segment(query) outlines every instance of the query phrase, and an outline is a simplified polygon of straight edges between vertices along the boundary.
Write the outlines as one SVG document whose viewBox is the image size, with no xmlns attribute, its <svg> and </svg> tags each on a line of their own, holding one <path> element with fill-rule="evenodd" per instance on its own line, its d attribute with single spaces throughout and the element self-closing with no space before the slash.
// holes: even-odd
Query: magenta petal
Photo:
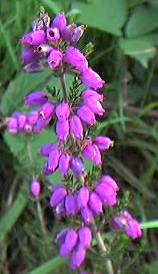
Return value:
<svg viewBox="0 0 158 274">
<path fill-rule="evenodd" d="M 89 200 L 89 189 L 87 187 L 83 186 L 79 191 L 77 197 L 77 201 L 78 207 L 79 209 L 87 206 L 87 204 Z"/>
<path fill-rule="evenodd" d="M 26 96 L 24 101 L 25 105 L 36 106 L 45 104 L 47 101 L 48 100 L 46 94 L 44 92 L 40 91 L 36 91 L 34 92 L 33 92 L 29 94 Z"/>
<path fill-rule="evenodd" d="M 65 240 L 65 245 L 66 245 L 69 252 L 73 252 L 72 251 L 76 245 L 77 243 L 78 237 L 78 233 L 73 229 L 69 229 L 66 235 Z"/>
<path fill-rule="evenodd" d="M 103 115 L 105 111 L 100 102 L 93 97 L 91 96 L 88 98 L 84 99 L 84 104 L 89 107 L 92 111 L 94 113 L 100 116 L 104 116 Z"/>
<path fill-rule="evenodd" d="M 70 107 L 68 103 L 63 102 L 63 103 L 58 104 L 56 108 L 56 115 L 59 121 L 63 121 L 68 119 L 70 114 Z"/>
<path fill-rule="evenodd" d="M 66 140 L 69 134 L 69 124 L 68 120 L 60 121 L 58 120 L 56 124 L 56 132 L 58 139 L 58 140 L 62 142 Z"/>
<path fill-rule="evenodd" d="M 94 192 L 93 192 L 90 194 L 89 205 L 93 212 L 97 214 L 98 215 L 102 213 L 103 213 L 102 202 L 98 195 Z"/>
<path fill-rule="evenodd" d="M 52 42 L 57 43 L 58 42 L 60 38 L 60 34 L 58 28 L 47 28 L 46 34 L 47 36 L 47 40 Z"/>
<path fill-rule="evenodd" d="M 31 183 L 30 188 L 31 192 L 33 196 L 33 197 L 38 198 L 40 194 L 41 190 L 41 186 L 39 181 L 35 180 L 34 179 Z"/>
<path fill-rule="evenodd" d="M 65 53 L 64 58 L 64 62 L 71 66 L 71 67 L 76 69 L 80 71 L 81 72 L 82 72 L 86 69 L 88 68 L 88 62 L 84 55 L 76 48 L 75 48 L 71 46 L 72 47 L 68 47 Z"/>
<path fill-rule="evenodd" d="M 93 219 L 93 214 L 91 209 L 87 206 L 87 207 L 82 208 L 81 210 L 81 214 L 84 222 L 87 223 L 91 223 Z"/>
<path fill-rule="evenodd" d="M 70 157 L 67 153 L 63 153 L 60 158 L 59 161 L 59 170 L 62 175 L 62 176 L 66 176 L 68 172 L 70 164 Z"/>
<path fill-rule="evenodd" d="M 82 246 L 83 244 L 83 247 L 88 248 L 90 248 L 91 243 L 92 239 L 92 233 L 89 227 L 83 226 L 85 227 L 80 228 L 79 231 L 79 239 Z"/>
<path fill-rule="evenodd" d="M 63 57 L 62 52 L 57 49 L 52 49 L 48 57 L 48 61 L 47 59 L 49 67 L 54 70 L 59 68 L 61 64 L 62 60 Z"/>
<path fill-rule="evenodd" d="M 66 26 L 67 23 L 66 18 L 64 14 L 65 13 L 59 13 L 54 19 L 51 25 L 51 27 L 59 29 L 60 33 L 61 33 L 65 30 Z"/>
<path fill-rule="evenodd" d="M 71 258 L 70 267 L 74 270 L 80 267 L 81 265 L 84 261 L 86 255 L 86 251 L 84 247 L 82 245 L 78 245 Z"/>
<path fill-rule="evenodd" d="M 89 67 L 86 71 L 85 69 L 83 73 L 80 77 L 80 78 L 84 85 L 95 90 L 103 88 L 103 87 L 105 83 L 97 73 L 90 68 Z"/>
<path fill-rule="evenodd" d="M 92 112 L 90 108 L 86 106 L 84 106 L 80 107 L 77 111 L 77 113 L 81 120 L 91 126 L 92 126 L 97 123 L 96 122 L 96 121 L 94 113 Z"/>
<path fill-rule="evenodd" d="M 75 216 L 73 215 L 77 214 L 78 209 L 77 207 L 77 203 L 76 196 L 71 194 L 68 194 L 65 199 L 65 207 L 67 216 Z"/>
<path fill-rule="evenodd" d="M 52 171 L 53 172 L 55 171 L 57 167 L 59 162 L 60 152 L 58 149 L 59 148 L 55 148 L 49 153 L 47 165 L 48 170 Z"/>
<path fill-rule="evenodd" d="M 67 194 L 67 192 L 65 188 L 63 187 L 57 187 L 59 188 L 55 189 L 52 195 L 50 200 L 50 204 L 52 207 L 56 207 L 64 198 Z"/>
<path fill-rule="evenodd" d="M 73 134 L 76 139 L 82 140 L 83 138 L 83 128 L 82 123 L 80 119 L 77 115 L 75 115 L 71 117 L 70 122 L 70 130 L 72 134 Z"/>
<path fill-rule="evenodd" d="M 105 151 L 103 150 L 107 150 L 111 147 L 112 147 L 114 142 L 108 137 L 104 136 L 106 137 L 102 136 L 97 136 L 99 137 L 96 137 L 94 141 L 96 145 L 97 145 L 99 149 Z"/>
</svg>

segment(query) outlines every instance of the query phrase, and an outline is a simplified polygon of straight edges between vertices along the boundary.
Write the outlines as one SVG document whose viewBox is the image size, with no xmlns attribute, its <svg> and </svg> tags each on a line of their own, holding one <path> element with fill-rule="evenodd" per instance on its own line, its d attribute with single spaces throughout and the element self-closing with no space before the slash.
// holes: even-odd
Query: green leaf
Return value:
<svg viewBox="0 0 158 274">
<path fill-rule="evenodd" d="M 157 18 L 158 12 L 158 6 L 154 5 L 145 5 L 147 6 L 142 6 L 135 8 L 134 12 L 131 15 L 127 24 L 126 33 L 128 37 L 134 37 L 142 35 L 150 32 L 154 30 L 158 27 L 158 16 Z"/>
<path fill-rule="evenodd" d="M 132 57 L 137 60 L 138 60 L 146 69 L 148 65 L 148 61 L 155 56 L 156 52 L 156 48 L 153 46 L 151 42 L 143 38 L 136 38 L 134 39 L 120 39 L 119 43 L 122 50 L 124 54 Z"/>
<path fill-rule="evenodd" d="M 150 265 L 149 264 L 148 271 L 149 269 L 149 274 L 157 274 L 158 270 L 158 261 L 155 261 L 155 262 Z"/>
<path fill-rule="evenodd" d="M 141 4 L 147 1 L 145 0 L 127 0 L 128 4 L 129 9 L 130 8 L 134 8 L 133 7 Z"/>
<path fill-rule="evenodd" d="M 32 91 L 33 91 L 38 88 L 42 89 L 42 84 L 44 84 L 49 78 L 51 74 L 51 71 L 47 70 L 46 71 L 36 74 L 27 74 L 26 72 L 22 72 L 17 75 L 13 81 L 11 81 L 7 89 L 2 98 L 0 106 L 0 109 L 4 116 L 5 115 L 9 115 L 11 112 L 15 111 L 16 107 L 20 105 L 23 101 L 25 95 Z"/>
<path fill-rule="evenodd" d="M 16 222 L 19 217 L 25 208 L 27 204 L 28 198 L 27 192 L 26 185 L 24 184 L 21 189 L 21 190 L 18 195 L 16 199 L 10 209 L 5 213 L 0 222 L 0 239 L 3 239 L 12 228 L 13 226 Z"/>
<path fill-rule="evenodd" d="M 59 257 L 56 257 L 52 259 L 45 263 L 41 266 L 25 274 L 46 274 L 53 273 L 52 271 L 65 264 L 65 260 L 60 259 Z"/>
<path fill-rule="evenodd" d="M 77 8 L 81 11 L 81 15 L 79 21 L 82 23 L 100 30 L 111 33 L 115 35 L 120 36 L 121 34 L 121 29 L 124 24 L 126 20 L 126 1 L 124 0 L 110 0 L 112 1 L 106 0 L 93 0 L 89 3 L 77 2 L 72 5 L 73 8 Z"/>
</svg>

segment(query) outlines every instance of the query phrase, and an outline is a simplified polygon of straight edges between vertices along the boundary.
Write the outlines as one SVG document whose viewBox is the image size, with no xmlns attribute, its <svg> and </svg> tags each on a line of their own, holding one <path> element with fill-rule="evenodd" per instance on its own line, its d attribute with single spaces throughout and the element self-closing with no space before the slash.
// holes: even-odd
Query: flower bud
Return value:
<svg viewBox="0 0 158 274">
<path fill-rule="evenodd" d="M 82 94 L 82 98 L 85 100 L 91 97 L 95 99 L 96 100 L 101 101 L 99 102 L 103 102 L 103 95 L 98 93 L 98 92 L 95 91 L 91 89 L 86 89 Z"/>
<path fill-rule="evenodd" d="M 72 216 L 76 215 L 78 210 L 77 205 L 77 203 L 76 196 L 72 195 L 73 194 L 68 194 L 65 199 L 65 205 L 66 215 L 68 216 Z"/>
<path fill-rule="evenodd" d="M 52 42 L 57 43 L 58 42 L 60 38 L 60 34 L 58 29 L 56 28 L 48 28 L 46 32 L 47 38 L 47 40 Z"/>
<path fill-rule="evenodd" d="M 62 62 L 62 60 L 63 56 L 61 51 L 57 49 L 53 49 L 53 51 L 52 49 L 48 57 L 48 64 L 51 69 L 55 70 L 59 68 Z"/>
<path fill-rule="evenodd" d="M 79 40 L 82 36 L 84 32 L 85 27 L 86 26 L 82 25 L 80 26 L 79 26 L 75 28 L 71 38 L 71 44 L 75 45 Z"/>
<path fill-rule="evenodd" d="M 31 183 L 30 189 L 33 197 L 36 198 L 38 198 L 40 194 L 41 190 L 41 186 L 39 182 L 40 181 L 33 180 Z"/>
<path fill-rule="evenodd" d="M 65 13 L 59 13 L 54 19 L 51 25 L 52 28 L 56 28 L 59 29 L 60 33 L 61 33 L 65 30 L 66 26 L 67 23 L 66 18 L 64 14 Z"/>
<path fill-rule="evenodd" d="M 82 123 L 80 119 L 77 115 L 75 115 L 71 117 L 70 122 L 70 130 L 72 134 L 73 134 L 76 139 L 82 140 L 83 138 L 83 128 Z"/>
<path fill-rule="evenodd" d="M 102 203 L 101 200 L 98 195 L 94 192 L 93 191 L 90 195 L 89 201 L 89 205 L 93 212 L 97 214 L 98 215 L 102 213 L 103 213 Z"/>
<path fill-rule="evenodd" d="M 70 107 L 68 103 L 63 102 L 63 103 L 58 104 L 56 108 L 56 115 L 59 121 L 63 121 L 68 119 L 70 114 Z"/>
<path fill-rule="evenodd" d="M 87 187 L 83 186 L 84 187 L 81 187 L 78 193 L 77 197 L 77 201 L 78 207 L 79 209 L 87 206 L 89 199 L 89 189 Z"/>
<path fill-rule="evenodd" d="M 33 111 L 29 112 L 29 113 L 27 117 L 27 120 L 28 124 L 32 125 L 31 126 L 35 125 L 38 120 L 39 116 L 39 115 L 38 111 Z"/>
<path fill-rule="evenodd" d="M 34 92 L 33 92 L 29 94 L 26 96 L 24 101 L 25 105 L 34 106 L 42 105 L 46 103 L 48 99 L 47 98 L 46 94 L 41 91 L 36 91 Z"/>
<path fill-rule="evenodd" d="M 79 239 L 82 246 L 86 248 L 90 248 L 91 243 L 92 239 L 92 233 L 89 227 L 83 226 L 85 227 L 80 228 L 78 234 L 79 232 Z"/>
<path fill-rule="evenodd" d="M 84 71 L 80 77 L 80 78 L 84 85 L 95 90 L 103 88 L 103 87 L 105 83 L 97 73 L 95 72 L 90 68 L 89 68 L 85 70 Z"/>
<path fill-rule="evenodd" d="M 101 156 L 100 152 L 98 148 L 95 144 L 91 144 L 87 145 L 82 151 L 82 155 L 83 153 L 84 158 L 92 162 L 97 166 L 101 165 L 102 161 L 101 160 Z"/>
<path fill-rule="evenodd" d="M 70 157 L 67 153 L 63 153 L 60 158 L 59 161 L 59 170 L 63 177 L 67 175 L 69 169 L 70 163 Z"/>
<path fill-rule="evenodd" d="M 56 133 L 59 141 L 64 142 L 67 138 L 69 134 L 69 124 L 68 120 L 60 121 L 58 120 L 56 124 Z"/>
<path fill-rule="evenodd" d="M 68 47 L 65 53 L 64 58 L 64 62 L 73 68 L 74 68 L 80 71 L 81 72 L 82 72 L 88 68 L 88 62 L 84 55 L 76 48 L 72 47 Z"/>
<path fill-rule="evenodd" d="M 91 210 L 88 206 L 85 207 L 81 209 L 81 214 L 84 222 L 87 223 L 91 223 L 93 219 L 93 214 Z"/>
<path fill-rule="evenodd" d="M 116 182 L 112 177 L 108 175 L 104 175 L 103 177 L 102 175 L 99 181 L 99 183 L 108 185 L 114 189 L 116 191 L 120 190 L 119 189 L 119 188 Z"/>
<path fill-rule="evenodd" d="M 89 107 L 92 111 L 94 113 L 100 116 L 104 116 L 103 115 L 105 111 L 102 106 L 100 102 L 93 97 L 91 95 L 90 97 L 85 99 L 84 102 L 85 105 Z"/>
<path fill-rule="evenodd" d="M 48 102 L 46 103 L 41 107 L 40 112 L 39 112 L 43 119 L 48 119 L 53 116 L 54 110 L 54 106 L 50 103 Z"/>
<path fill-rule="evenodd" d="M 142 233 L 140 225 L 137 220 L 132 217 L 127 211 L 124 211 L 120 216 L 116 216 L 113 221 L 113 228 L 117 230 L 123 230 L 130 238 L 134 240 L 141 237 L 142 235 Z"/>
<path fill-rule="evenodd" d="M 36 52 L 35 51 L 33 48 L 28 48 L 24 49 L 24 50 L 21 55 L 21 59 L 22 63 L 26 65 L 27 64 L 37 61 L 38 61 L 39 57 L 38 53 Z"/>
<path fill-rule="evenodd" d="M 50 200 L 50 204 L 52 207 L 56 207 L 59 203 L 61 203 L 67 194 L 67 192 L 65 188 L 63 187 L 60 187 L 56 188 L 53 192 Z"/>
<path fill-rule="evenodd" d="M 14 135 L 15 134 L 18 132 L 18 125 L 17 118 L 15 117 L 9 117 L 7 122 L 7 126 L 9 133 Z"/>
<path fill-rule="evenodd" d="M 40 46 L 38 45 L 42 44 L 46 42 L 46 36 L 44 30 L 37 30 L 32 32 L 31 32 L 24 35 L 21 41 L 22 45 L 27 46 L 31 46 L 29 45 L 36 46 Z"/>
<path fill-rule="evenodd" d="M 114 142 L 109 138 L 105 136 L 106 137 L 101 136 L 97 136 L 99 137 L 96 137 L 94 141 L 97 146 L 99 149 L 105 151 L 103 150 L 107 150 L 111 147 L 112 147 Z"/>
<path fill-rule="evenodd" d="M 84 260 L 86 255 L 86 251 L 84 247 L 80 244 L 81 245 L 78 245 L 71 258 L 70 267 L 74 270 L 80 267 Z"/>
<path fill-rule="evenodd" d="M 47 157 L 49 156 L 49 154 L 52 150 L 57 148 L 55 144 L 46 144 L 42 145 L 42 146 L 40 150 L 41 157 L 42 156 Z"/>
<path fill-rule="evenodd" d="M 52 118 L 51 115 L 49 118 L 45 119 L 44 119 L 41 117 L 39 118 L 33 128 L 33 132 L 35 133 L 39 133 L 44 129 L 45 129 L 47 125 L 48 125 Z"/>
<path fill-rule="evenodd" d="M 104 204 L 107 205 L 113 206 L 117 202 L 116 200 L 116 196 L 117 194 L 115 190 L 109 185 L 104 183 L 105 184 L 101 183 L 97 185 L 95 189 L 96 192 L 99 196 Z"/>
<path fill-rule="evenodd" d="M 54 149 L 50 151 L 48 158 L 47 167 L 47 169 L 53 173 L 54 171 L 55 173 L 55 171 L 58 166 L 60 156 L 60 152 L 58 148 L 57 147 L 55 148 Z"/>
<path fill-rule="evenodd" d="M 19 115 L 17 117 L 18 124 L 18 128 L 21 132 L 24 128 L 26 123 L 26 115 L 22 114 L 24 113 L 19 113 Z"/>
<path fill-rule="evenodd" d="M 82 162 L 81 158 L 77 157 L 74 158 L 72 158 L 71 163 L 71 168 L 73 172 L 75 177 L 78 178 L 84 174 L 84 169 L 85 171 L 83 161 Z"/>
<path fill-rule="evenodd" d="M 61 257 L 65 257 L 69 255 L 72 252 L 76 245 L 78 239 L 78 235 L 76 231 L 73 229 L 69 229 L 66 234 L 65 238 L 65 242 L 64 243 L 61 247 L 60 250 L 60 255 Z"/>
<path fill-rule="evenodd" d="M 91 126 L 95 125 L 96 123 L 95 115 L 94 114 L 89 107 L 85 106 L 80 107 L 77 111 L 77 113 L 81 120 Z"/>
</svg>

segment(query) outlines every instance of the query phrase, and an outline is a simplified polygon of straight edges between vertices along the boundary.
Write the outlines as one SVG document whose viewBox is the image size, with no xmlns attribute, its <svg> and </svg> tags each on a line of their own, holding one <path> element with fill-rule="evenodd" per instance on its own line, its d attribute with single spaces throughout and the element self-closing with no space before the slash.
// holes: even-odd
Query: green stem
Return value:
<svg viewBox="0 0 158 274">
<path fill-rule="evenodd" d="M 141 229 L 147 229 L 158 228 L 158 220 L 153 220 L 155 221 L 150 221 L 141 223 Z"/>
</svg>

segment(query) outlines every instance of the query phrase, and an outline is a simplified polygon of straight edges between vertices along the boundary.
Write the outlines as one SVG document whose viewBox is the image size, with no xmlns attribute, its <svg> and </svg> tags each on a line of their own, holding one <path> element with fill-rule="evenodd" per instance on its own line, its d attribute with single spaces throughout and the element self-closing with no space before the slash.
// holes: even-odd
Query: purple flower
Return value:
<svg viewBox="0 0 158 274">
<path fill-rule="evenodd" d="M 101 101 L 99 102 L 103 102 L 103 95 L 98 93 L 98 92 L 95 91 L 91 89 L 86 89 L 82 94 L 82 98 L 85 100 L 91 97 L 96 100 Z"/>
<path fill-rule="evenodd" d="M 67 153 L 63 153 L 60 157 L 59 162 L 59 170 L 63 177 L 65 177 L 67 174 L 69 169 L 70 163 L 70 157 Z"/>
<path fill-rule="evenodd" d="M 44 30 L 39 30 L 35 31 L 28 33 L 24 35 L 21 41 L 22 45 L 27 46 L 38 46 L 45 43 L 46 41 L 46 36 Z"/>
<path fill-rule="evenodd" d="M 60 34 L 58 28 L 48 28 L 46 32 L 47 38 L 47 40 L 52 42 L 57 43 L 58 42 L 60 38 Z"/>
<path fill-rule="evenodd" d="M 36 91 L 34 92 L 33 92 L 29 94 L 25 97 L 24 104 L 27 105 L 32 106 L 36 106 L 45 104 L 48 100 L 48 99 L 45 93 L 41 91 Z"/>
<path fill-rule="evenodd" d="M 90 248 L 91 243 L 92 239 L 92 233 L 89 227 L 83 226 L 85 227 L 80 228 L 78 234 L 79 232 L 79 239 L 82 246 L 86 248 Z"/>
<path fill-rule="evenodd" d="M 22 114 L 24 113 L 19 113 L 17 117 L 18 124 L 18 128 L 21 132 L 24 128 L 26 123 L 26 115 Z"/>
<path fill-rule="evenodd" d="M 60 121 L 58 120 L 56 124 L 56 133 L 59 141 L 63 141 L 62 142 L 66 140 L 69 134 L 69 124 L 68 120 Z"/>
<path fill-rule="evenodd" d="M 47 167 L 48 170 L 53 173 L 56 169 L 58 166 L 60 156 L 60 152 L 58 148 L 57 147 L 55 148 L 54 149 L 50 151 L 48 158 Z"/>
<path fill-rule="evenodd" d="M 82 155 L 83 153 L 84 158 L 92 162 L 97 166 L 101 165 L 102 161 L 101 160 L 101 156 L 100 152 L 98 148 L 95 144 L 88 144 L 87 147 L 86 145 L 82 151 Z"/>
<path fill-rule="evenodd" d="M 64 199 L 67 194 L 67 192 L 65 188 L 61 186 L 59 187 L 57 187 L 53 192 L 50 200 L 50 204 L 52 207 L 56 207 L 59 203 L 61 203 L 63 199 Z"/>
<path fill-rule="evenodd" d="M 113 186 L 107 183 L 101 183 L 97 184 L 97 185 L 95 189 L 96 193 L 98 194 L 101 199 L 103 203 L 103 204 L 112 206 L 112 205 L 116 204 L 117 200 L 116 202 L 116 197 L 117 193 L 115 189 L 114 190 Z"/>
<path fill-rule="evenodd" d="M 81 214 L 84 222 L 87 223 L 91 223 L 93 219 L 93 214 L 91 209 L 87 206 L 87 207 L 82 208 L 81 210 Z"/>
<path fill-rule="evenodd" d="M 81 76 L 80 77 L 80 78 L 84 85 L 95 90 L 103 88 L 103 87 L 105 83 L 98 74 L 91 69 L 92 68 L 87 68 L 89 69 L 84 70 Z"/>
<path fill-rule="evenodd" d="M 68 194 L 65 199 L 65 205 L 66 215 L 68 216 L 72 216 L 76 215 L 78 210 L 77 205 L 77 203 L 76 196 L 71 194 Z"/>
<path fill-rule="evenodd" d="M 42 146 L 40 150 L 40 152 L 41 156 L 48 157 L 50 152 L 54 149 L 55 149 L 58 147 L 54 144 L 46 144 L 42 145 Z"/>
<path fill-rule="evenodd" d="M 60 249 L 60 255 L 61 257 L 65 257 L 69 255 L 72 252 L 76 245 L 77 244 L 78 236 L 77 232 L 73 229 L 69 229 L 66 234 L 64 243 L 63 244 Z"/>
<path fill-rule="evenodd" d="M 26 72 L 31 73 L 36 73 L 42 71 L 44 69 L 44 65 L 38 60 L 36 61 L 35 61 L 24 66 L 24 68 L 23 68 Z"/>
<path fill-rule="evenodd" d="M 96 123 L 95 115 L 94 114 L 89 107 L 85 106 L 81 106 L 77 111 L 78 116 L 82 119 L 81 120 L 91 126 L 95 125 Z"/>
<path fill-rule="evenodd" d="M 65 41 L 66 39 L 66 41 L 71 43 L 72 37 L 74 32 L 76 28 L 76 24 L 72 23 L 73 24 L 69 24 L 68 27 L 67 25 L 64 31 L 62 32 L 62 36 Z"/>
<path fill-rule="evenodd" d="M 32 194 L 34 198 L 39 198 L 39 197 L 41 190 L 41 186 L 39 181 L 35 180 L 34 179 L 31 183 L 30 188 Z"/>
<path fill-rule="evenodd" d="M 55 70 L 59 68 L 62 62 L 62 60 L 63 56 L 61 51 L 57 49 L 52 49 L 48 57 L 48 64 L 51 69 Z"/>
<path fill-rule="evenodd" d="M 64 229 L 60 232 L 57 234 L 55 241 L 55 243 L 57 243 L 61 245 L 63 242 L 64 244 L 66 233 L 68 232 L 69 228 L 66 228 Z"/>
<path fill-rule="evenodd" d="M 71 44 L 75 45 L 79 40 L 82 36 L 84 32 L 85 27 L 83 26 L 85 25 L 81 25 L 81 26 L 76 27 L 73 32 L 70 40 Z"/>
<path fill-rule="evenodd" d="M 32 125 L 31 126 L 35 125 L 38 120 L 39 116 L 39 115 L 38 111 L 33 111 L 29 112 L 29 113 L 27 117 L 27 120 L 28 124 Z"/>
<path fill-rule="evenodd" d="M 82 162 L 81 158 L 77 157 L 74 158 L 72 158 L 70 165 L 71 168 L 73 172 L 75 177 L 78 178 L 84 174 L 84 169 L 85 171 L 83 161 Z"/>
<path fill-rule="evenodd" d="M 39 52 L 41 56 L 47 57 L 50 52 L 52 51 L 53 47 L 48 45 L 49 44 L 44 44 L 40 45 L 40 47 L 38 48 L 38 52 Z"/>
<path fill-rule="evenodd" d="M 64 200 L 62 200 L 62 202 L 57 205 L 55 209 L 55 212 L 58 218 L 60 218 L 65 217 L 66 213 L 65 209 Z"/>
<path fill-rule="evenodd" d="M 122 214 L 114 218 L 113 223 L 113 228 L 117 230 L 123 230 L 128 236 L 134 240 L 141 237 L 142 235 L 142 233 L 140 225 L 137 220 L 132 217 L 127 211 L 124 211 Z"/>
<path fill-rule="evenodd" d="M 65 13 L 59 13 L 54 19 L 51 25 L 52 28 L 56 28 L 59 29 L 60 33 L 63 34 L 61 33 L 65 30 L 66 26 L 67 23 L 66 18 L 64 14 Z"/>
<path fill-rule="evenodd" d="M 9 133 L 14 135 L 15 134 L 18 132 L 18 125 L 17 118 L 15 117 L 9 117 L 7 122 L 7 126 Z"/>
<path fill-rule="evenodd" d="M 89 98 L 88 96 L 85 100 L 84 98 L 84 104 L 89 107 L 92 111 L 94 113 L 100 116 L 104 116 L 103 115 L 105 111 L 102 106 L 100 102 L 93 97 L 91 95 Z"/>
<path fill-rule="evenodd" d="M 92 192 L 91 192 L 89 200 L 89 205 L 93 212 L 97 214 L 98 215 L 102 213 L 103 213 L 102 202 L 98 195 L 96 194 L 98 193 Z"/>
<path fill-rule="evenodd" d="M 48 125 L 52 118 L 51 115 L 49 118 L 45 119 L 44 120 L 41 116 L 37 121 L 35 125 L 34 124 L 33 132 L 38 133 L 39 133 L 44 129 L 45 129 L 47 125 Z"/>
<path fill-rule="evenodd" d="M 56 115 L 59 121 L 63 121 L 68 119 L 70 114 L 70 107 L 68 103 L 63 102 L 63 103 L 58 104 L 56 108 Z"/>
<path fill-rule="evenodd" d="M 118 192 L 119 188 L 116 182 L 111 176 L 107 175 L 104 175 L 100 178 L 99 183 L 108 185 L 112 187 L 116 192 L 117 190 Z"/>
<path fill-rule="evenodd" d="M 77 197 L 77 201 L 78 207 L 79 209 L 87 206 L 89 199 L 89 190 L 86 186 L 82 186 L 84 187 L 81 187 L 78 193 Z"/>
<path fill-rule="evenodd" d="M 39 112 L 43 119 L 47 120 L 48 119 L 53 116 L 54 112 L 54 106 L 50 103 L 48 102 L 46 103 L 41 107 L 40 112 Z"/>
<path fill-rule="evenodd" d="M 72 134 L 73 134 L 76 139 L 82 140 L 83 138 L 83 128 L 80 118 L 76 115 L 75 115 L 71 117 L 70 122 L 70 130 Z"/>
<path fill-rule="evenodd" d="M 65 53 L 64 58 L 64 62 L 66 63 L 73 68 L 74 68 L 80 71 L 81 72 L 82 72 L 88 68 L 88 62 L 84 55 L 76 48 L 72 47 L 68 47 Z"/>
<path fill-rule="evenodd" d="M 80 267 L 84 260 L 86 255 L 86 250 L 81 244 L 79 245 L 78 245 L 76 249 L 73 253 L 73 254 L 71 258 L 70 267 L 74 270 Z"/>
<path fill-rule="evenodd" d="M 38 61 L 39 57 L 38 53 L 36 52 L 35 51 L 33 48 L 28 48 L 24 49 L 24 50 L 21 55 L 21 59 L 22 63 L 26 65 L 27 64 L 37 61 Z"/>
<path fill-rule="evenodd" d="M 99 137 L 96 137 L 94 141 L 96 145 L 97 145 L 99 149 L 105 151 L 103 150 L 108 150 L 109 148 L 113 146 L 114 142 L 108 137 L 104 136 L 106 137 L 102 136 L 97 136 Z"/>
</svg>

